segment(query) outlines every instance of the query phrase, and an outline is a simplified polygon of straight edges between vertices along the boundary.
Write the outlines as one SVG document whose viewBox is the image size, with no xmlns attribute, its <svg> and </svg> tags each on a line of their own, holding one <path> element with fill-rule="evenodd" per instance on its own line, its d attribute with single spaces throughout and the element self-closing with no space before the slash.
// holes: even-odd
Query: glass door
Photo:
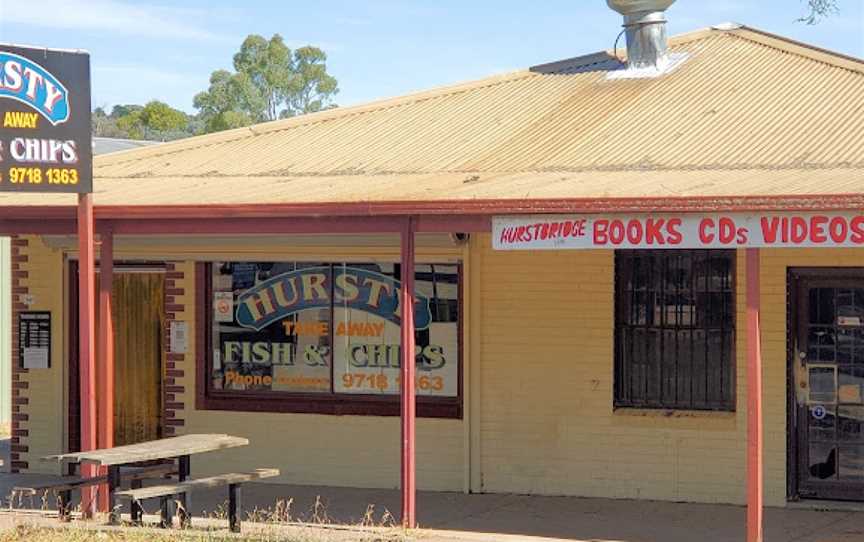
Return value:
<svg viewBox="0 0 864 542">
<path fill-rule="evenodd" d="M 797 306 L 792 309 L 797 318 L 796 345 L 792 350 L 793 360 L 795 410 L 792 430 L 797 441 L 797 480 L 798 496 L 809 498 L 864 500 L 864 279 L 853 279 L 808 277 L 799 281 L 796 298 Z"/>
</svg>

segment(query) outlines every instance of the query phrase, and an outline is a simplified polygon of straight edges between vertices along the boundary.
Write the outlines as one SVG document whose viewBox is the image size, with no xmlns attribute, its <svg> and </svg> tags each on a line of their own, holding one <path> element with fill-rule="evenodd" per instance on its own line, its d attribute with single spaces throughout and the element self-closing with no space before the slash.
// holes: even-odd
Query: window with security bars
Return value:
<svg viewBox="0 0 864 542">
<path fill-rule="evenodd" d="M 616 252 L 615 385 L 614 405 L 620 407 L 690 410 L 735 410 L 735 251 L 715 250 L 624 250 Z"/>
</svg>

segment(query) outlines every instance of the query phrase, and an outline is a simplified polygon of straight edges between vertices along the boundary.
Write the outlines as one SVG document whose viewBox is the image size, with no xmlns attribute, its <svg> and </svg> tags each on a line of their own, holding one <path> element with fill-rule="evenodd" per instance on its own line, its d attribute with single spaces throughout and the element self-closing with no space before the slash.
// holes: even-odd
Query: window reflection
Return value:
<svg viewBox="0 0 864 542">
<path fill-rule="evenodd" d="M 345 263 L 222 262 L 211 265 L 211 389 L 216 391 L 273 392 L 328 394 L 397 395 L 401 389 L 401 280 L 400 265 L 391 263 Z M 459 392 L 459 266 L 454 264 L 418 264 L 415 269 L 416 383 L 418 395 L 457 397 Z"/>
</svg>

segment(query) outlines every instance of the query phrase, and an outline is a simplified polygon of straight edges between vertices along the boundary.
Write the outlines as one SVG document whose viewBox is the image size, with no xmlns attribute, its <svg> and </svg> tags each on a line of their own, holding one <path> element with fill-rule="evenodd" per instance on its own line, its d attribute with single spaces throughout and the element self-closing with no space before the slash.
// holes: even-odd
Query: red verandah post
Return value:
<svg viewBox="0 0 864 542">
<path fill-rule="evenodd" d="M 80 194 L 78 209 L 79 273 L 79 355 L 81 446 L 82 451 L 95 449 L 97 442 L 96 435 L 95 356 L 95 273 L 94 254 L 95 250 L 94 233 L 93 198 L 92 194 Z M 86 517 L 92 517 L 93 511 L 95 488 L 91 486 L 82 490 L 82 511 Z M 81 467 L 83 477 L 96 476 L 96 467 L 84 463 Z"/>
<path fill-rule="evenodd" d="M 98 352 L 98 369 L 96 379 L 96 398 L 98 403 L 97 416 L 97 446 L 101 449 L 114 447 L 114 374 L 115 370 L 114 355 L 112 295 L 113 283 L 113 234 L 111 230 L 100 231 L 100 240 L 99 307 Z M 99 488 L 99 511 L 109 513 L 108 485 L 103 483 Z M 107 475 L 107 467 L 102 467 L 99 471 L 99 475 Z"/>
<path fill-rule="evenodd" d="M 747 248 L 746 253 L 746 314 L 747 336 L 747 501 L 747 542 L 762 542 L 763 538 L 763 434 L 762 411 L 762 368 L 760 322 L 760 252 L 758 248 Z"/>
<path fill-rule="evenodd" d="M 402 383 L 401 396 L 401 454 L 402 524 L 404 528 L 414 528 L 416 524 L 415 451 L 415 419 L 416 415 L 415 364 L 414 279 L 415 240 L 414 235 L 414 220 L 409 217 L 401 233 L 401 379 Z"/>
</svg>

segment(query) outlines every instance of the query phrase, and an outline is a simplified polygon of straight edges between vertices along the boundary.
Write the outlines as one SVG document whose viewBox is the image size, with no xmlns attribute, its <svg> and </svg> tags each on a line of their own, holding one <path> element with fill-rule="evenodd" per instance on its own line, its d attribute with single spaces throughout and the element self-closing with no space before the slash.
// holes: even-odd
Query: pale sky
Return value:
<svg viewBox="0 0 864 542">
<path fill-rule="evenodd" d="M 246 35 L 281 33 L 291 47 L 313 44 L 323 48 L 329 55 L 328 69 L 339 81 L 341 91 L 335 101 L 344 106 L 472 79 L 611 48 L 620 29 L 621 19 L 600 0 L 536 0 L 532 2 L 505 0 L 331 0 L 326 2 L 245 0 L 241 2 L 221 0 L 167 1 L 81 0 L 0 0 L 0 42 L 83 49 L 91 51 L 94 107 L 159 99 L 191 113 L 193 95 L 206 88 L 211 71 L 231 67 L 231 58 Z M 806 12 L 804 0 L 680 0 L 668 11 L 670 33 L 677 34 L 729 21 L 738 22 L 859 58 L 864 57 L 864 0 L 839 0 L 841 12 L 812 27 L 795 21 Z"/>
</svg>

